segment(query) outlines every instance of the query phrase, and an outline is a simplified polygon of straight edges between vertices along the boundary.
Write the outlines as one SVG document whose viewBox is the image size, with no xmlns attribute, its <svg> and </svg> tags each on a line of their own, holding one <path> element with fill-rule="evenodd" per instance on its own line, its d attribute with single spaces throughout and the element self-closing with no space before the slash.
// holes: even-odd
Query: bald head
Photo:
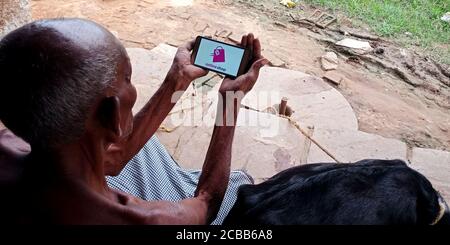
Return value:
<svg viewBox="0 0 450 245">
<path fill-rule="evenodd" d="M 74 140 L 83 133 L 85 121 L 88 113 L 95 101 L 114 81 L 118 65 L 122 59 L 126 57 L 126 52 L 118 40 L 106 29 L 93 22 L 80 19 L 51 19 L 37 21 L 24 26 L 10 33 L 0 41 L 0 116 L 0 120 L 17 135 L 21 137 L 32 145 L 45 148 L 55 147 Z"/>
</svg>

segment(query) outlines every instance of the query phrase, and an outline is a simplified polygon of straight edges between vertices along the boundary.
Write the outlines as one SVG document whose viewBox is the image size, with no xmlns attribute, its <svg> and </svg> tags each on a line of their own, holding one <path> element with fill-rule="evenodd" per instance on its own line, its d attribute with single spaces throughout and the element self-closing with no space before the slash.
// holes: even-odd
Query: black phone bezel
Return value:
<svg viewBox="0 0 450 245">
<path fill-rule="evenodd" d="M 197 36 L 191 57 L 191 63 L 195 66 L 199 67 L 206 70 L 221 74 L 227 77 L 234 79 L 243 74 L 249 69 L 248 64 L 251 58 L 251 50 L 235 45 L 228 43 L 227 43 L 210 38 L 202 36 Z M 201 39 L 205 39 L 222 44 L 228 45 L 236 48 L 243 49 L 244 53 L 241 59 L 240 64 L 237 75 L 235 76 L 222 72 L 211 69 L 207 67 L 195 64 L 195 60 L 197 56 L 199 45 L 200 45 Z"/>
</svg>

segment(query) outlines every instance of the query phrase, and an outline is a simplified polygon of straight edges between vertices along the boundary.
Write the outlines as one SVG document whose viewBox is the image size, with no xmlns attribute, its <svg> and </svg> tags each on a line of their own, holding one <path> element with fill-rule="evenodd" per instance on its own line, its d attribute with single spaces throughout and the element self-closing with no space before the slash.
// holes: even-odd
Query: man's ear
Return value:
<svg viewBox="0 0 450 245">
<path fill-rule="evenodd" d="M 102 127 L 107 133 L 108 140 L 112 142 L 117 142 L 122 136 L 123 132 L 120 124 L 121 120 L 120 105 L 120 99 L 116 96 L 110 96 L 112 97 L 107 97 L 102 100 L 99 107 L 98 111 L 98 115 L 99 121 Z"/>
</svg>

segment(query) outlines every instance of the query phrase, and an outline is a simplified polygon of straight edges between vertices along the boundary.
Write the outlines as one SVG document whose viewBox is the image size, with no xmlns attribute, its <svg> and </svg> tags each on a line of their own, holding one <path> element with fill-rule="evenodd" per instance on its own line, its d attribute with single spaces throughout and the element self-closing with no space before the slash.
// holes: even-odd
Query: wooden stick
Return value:
<svg viewBox="0 0 450 245">
<path fill-rule="evenodd" d="M 317 146 L 325 153 L 337 163 L 342 163 L 341 161 L 337 160 L 335 156 L 332 154 L 319 143 L 310 136 L 306 131 L 302 129 L 298 123 L 290 117 L 283 115 L 277 115 L 280 117 L 288 120 L 288 122 L 294 126 L 296 128 L 307 138 Z M 259 112 L 266 113 L 268 113 L 254 108 L 244 105 L 241 105 L 243 108 Z"/>
<path fill-rule="evenodd" d="M 286 110 L 287 102 L 288 98 L 284 97 L 281 100 L 281 102 L 279 108 L 279 114 L 282 115 L 286 115 Z"/>
<path fill-rule="evenodd" d="M 317 146 L 330 157 L 337 163 L 343 163 L 335 158 L 333 154 L 332 154 L 319 143 L 311 137 L 309 135 L 306 131 L 303 130 L 297 122 L 286 116 L 281 115 L 279 116 L 286 119 L 295 127 L 306 137 Z"/>
</svg>

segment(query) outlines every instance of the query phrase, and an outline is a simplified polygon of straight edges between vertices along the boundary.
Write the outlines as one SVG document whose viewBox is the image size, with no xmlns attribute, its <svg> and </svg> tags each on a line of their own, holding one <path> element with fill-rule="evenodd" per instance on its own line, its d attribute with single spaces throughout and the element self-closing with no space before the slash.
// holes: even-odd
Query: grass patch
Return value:
<svg viewBox="0 0 450 245">
<path fill-rule="evenodd" d="M 450 24 L 439 19 L 443 16 L 443 14 L 450 11 L 450 0 L 305 0 L 305 2 L 327 8 L 334 12 L 338 11 L 342 12 L 351 18 L 366 24 L 375 32 L 381 36 L 392 38 L 407 46 L 418 46 L 424 50 L 436 60 L 450 65 Z M 406 35 L 409 31 L 410 36 Z"/>
</svg>

